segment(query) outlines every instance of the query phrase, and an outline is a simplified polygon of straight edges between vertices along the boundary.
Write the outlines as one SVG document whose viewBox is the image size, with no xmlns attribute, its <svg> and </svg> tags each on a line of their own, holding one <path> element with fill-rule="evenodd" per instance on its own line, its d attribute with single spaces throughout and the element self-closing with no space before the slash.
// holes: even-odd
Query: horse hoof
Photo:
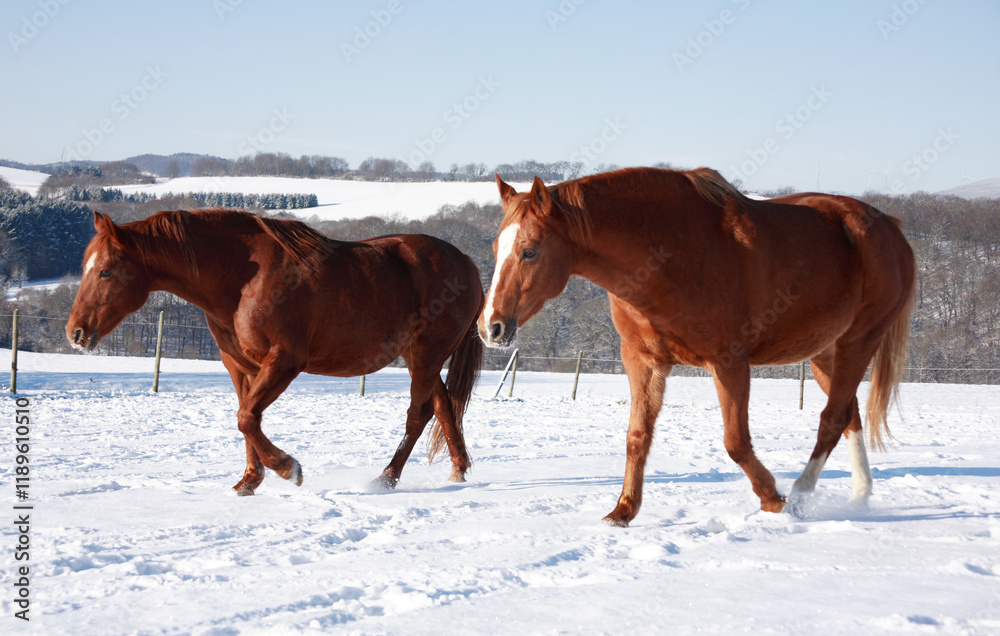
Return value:
<svg viewBox="0 0 1000 636">
<path fill-rule="evenodd" d="M 629 521 L 623 518 L 616 516 L 612 514 L 609 514 L 602 519 L 602 523 L 608 526 L 622 528 L 627 528 L 629 525 Z"/>
<path fill-rule="evenodd" d="M 300 463 L 292 458 L 293 465 L 289 470 L 287 475 L 283 475 L 284 478 L 292 482 L 297 486 L 301 486 L 303 482 L 303 476 Z"/>
<path fill-rule="evenodd" d="M 761 500 L 761 510 L 765 512 L 780 513 L 788 507 L 790 512 L 794 514 L 797 508 L 799 508 L 805 498 L 801 493 L 797 494 L 797 491 L 794 491 L 790 497 L 791 500 L 790 505 L 786 506 L 786 501 L 784 497 L 779 497 L 775 499 Z"/>
<path fill-rule="evenodd" d="M 254 489 L 245 485 L 241 484 L 237 484 L 233 488 L 237 495 L 242 497 L 247 496 L 254 496 Z"/>
<path fill-rule="evenodd" d="M 388 470 L 373 481 L 375 485 L 385 490 L 393 490 L 396 486 L 400 478 L 392 475 Z"/>
<path fill-rule="evenodd" d="M 464 473 L 453 471 L 449 477 L 448 481 L 456 483 L 465 483 L 466 479 Z"/>
</svg>

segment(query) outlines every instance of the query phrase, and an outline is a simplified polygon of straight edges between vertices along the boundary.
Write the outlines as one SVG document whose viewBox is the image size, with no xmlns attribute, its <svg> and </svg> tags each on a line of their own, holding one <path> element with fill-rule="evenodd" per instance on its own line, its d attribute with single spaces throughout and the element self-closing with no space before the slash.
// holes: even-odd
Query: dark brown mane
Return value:
<svg viewBox="0 0 1000 636">
<path fill-rule="evenodd" d="M 197 261 L 188 237 L 189 231 L 197 231 L 197 221 L 235 233 L 239 230 L 241 225 L 258 228 L 278 243 L 298 264 L 312 268 L 328 256 L 334 243 L 300 221 L 271 219 L 262 217 L 240 210 L 213 208 L 190 212 L 184 210 L 160 212 L 140 221 L 123 225 L 123 229 L 130 230 L 129 234 L 142 259 L 158 251 L 162 252 L 164 242 L 175 245 L 183 261 L 192 273 L 197 274 Z"/>
<path fill-rule="evenodd" d="M 138 254 L 140 262 L 148 263 L 155 255 L 163 254 L 165 243 L 175 249 L 183 264 L 193 276 L 198 277 L 198 266 L 196 256 L 187 235 L 186 227 L 190 222 L 190 213 L 182 210 L 161 212 L 141 220 L 120 226 Z"/>
<path fill-rule="evenodd" d="M 579 245 L 585 247 L 591 244 L 593 229 L 592 219 L 586 204 L 586 193 L 602 196 L 613 196 L 648 189 L 651 178 L 659 178 L 676 183 L 682 182 L 681 177 L 692 185 L 699 196 L 709 202 L 719 206 L 724 206 L 729 196 L 745 203 L 752 202 L 715 170 L 703 167 L 688 171 L 653 168 L 628 168 L 563 182 L 550 187 L 553 204 L 553 212 L 566 221 L 569 238 Z M 530 196 L 525 193 L 513 202 L 502 221 L 501 228 L 524 218 L 533 208 Z"/>
</svg>

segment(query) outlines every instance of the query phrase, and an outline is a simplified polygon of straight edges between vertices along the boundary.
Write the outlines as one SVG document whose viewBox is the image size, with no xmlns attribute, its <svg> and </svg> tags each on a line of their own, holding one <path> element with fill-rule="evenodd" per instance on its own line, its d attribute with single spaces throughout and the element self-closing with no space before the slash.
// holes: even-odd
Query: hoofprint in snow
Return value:
<svg viewBox="0 0 1000 636">
<path fill-rule="evenodd" d="M 236 398 L 220 363 L 164 360 L 159 394 L 150 394 L 151 360 L 20 353 L 19 394 L 32 402 L 31 623 L 13 619 L 14 525 L 3 523 L 3 633 L 69 634 L 558 633 L 773 633 L 778 634 L 999 633 L 1000 627 L 1000 393 L 995 386 L 902 385 L 902 415 L 890 418 L 898 443 L 888 453 L 873 453 L 874 493 L 867 509 L 852 508 L 849 458 L 845 443 L 838 446 L 799 515 L 762 513 L 745 477 L 726 455 L 715 392 L 710 378 L 671 378 L 647 472 L 643 508 L 628 530 L 600 524 L 620 493 L 628 411 L 624 376 L 583 375 L 576 402 L 569 399 L 573 376 L 519 372 L 513 400 L 489 401 L 499 374 L 486 372 L 466 416 L 466 435 L 475 464 L 466 484 L 448 483 L 448 461 L 429 465 L 415 452 L 395 492 L 371 486 L 402 436 L 408 385 L 406 370 L 388 369 L 368 378 L 365 397 L 357 396 L 358 380 L 302 376 L 265 412 L 264 424 L 273 441 L 302 462 L 306 481 L 299 489 L 270 472 L 255 497 L 240 498 L 230 489 L 244 470 L 244 444 L 235 424 Z M 811 452 L 823 396 L 814 384 L 807 385 L 804 411 L 799 411 L 796 381 L 754 381 L 749 413 L 757 451 L 786 494 Z M 9 515 L 13 504 L 11 447 L 0 464 L 0 486 Z M 14 426 L 14 399 L 6 398 L 7 431 Z"/>
</svg>

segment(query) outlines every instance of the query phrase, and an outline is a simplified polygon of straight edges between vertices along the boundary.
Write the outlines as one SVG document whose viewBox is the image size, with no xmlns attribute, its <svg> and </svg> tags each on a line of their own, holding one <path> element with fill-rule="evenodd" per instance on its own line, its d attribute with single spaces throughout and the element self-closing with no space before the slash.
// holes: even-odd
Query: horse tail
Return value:
<svg viewBox="0 0 1000 636">
<path fill-rule="evenodd" d="M 882 341 L 872 361 L 869 393 L 866 407 L 871 447 L 880 450 L 886 450 L 885 438 L 892 439 L 887 422 L 887 416 L 890 405 L 898 399 L 898 388 L 904 374 L 911 319 L 914 308 L 916 293 L 916 282 L 914 278 L 902 309 Z"/>
<path fill-rule="evenodd" d="M 461 341 L 452 354 L 445 383 L 458 434 L 463 436 L 463 418 L 481 369 L 484 349 L 484 345 L 478 333 L 477 321 L 479 312 L 477 312 Z M 435 418 L 428 443 L 428 461 L 433 462 L 436 455 L 444 448 L 446 441 L 439 418 Z"/>
</svg>

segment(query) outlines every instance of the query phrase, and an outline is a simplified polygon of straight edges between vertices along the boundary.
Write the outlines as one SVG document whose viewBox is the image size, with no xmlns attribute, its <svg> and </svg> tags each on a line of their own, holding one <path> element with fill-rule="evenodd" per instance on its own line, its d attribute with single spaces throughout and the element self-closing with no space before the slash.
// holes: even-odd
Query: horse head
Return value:
<svg viewBox="0 0 1000 636">
<path fill-rule="evenodd" d="M 480 336 L 488 346 L 498 348 L 508 347 L 513 343 L 517 329 L 538 312 L 546 301 L 559 295 L 566 285 L 571 273 L 574 260 L 573 243 L 567 238 L 564 208 L 555 201 L 542 181 L 536 177 L 529 193 L 519 193 L 497 176 L 504 214 L 499 233 L 493 244 L 496 266 L 484 308 L 478 322 Z"/>
<path fill-rule="evenodd" d="M 83 276 L 66 327 L 66 334 L 71 344 L 80 349 L 93 350 L 101 338 L 113 331 L 125 317 L 141 308 L 149 297 L 151 277 L 146 268 L 136 256 L 127 232 L 118 227 L 105 215 L 95 212 L 95 227 L 97 234 L 89 243 L 84 254 Z"/>
</svg>

